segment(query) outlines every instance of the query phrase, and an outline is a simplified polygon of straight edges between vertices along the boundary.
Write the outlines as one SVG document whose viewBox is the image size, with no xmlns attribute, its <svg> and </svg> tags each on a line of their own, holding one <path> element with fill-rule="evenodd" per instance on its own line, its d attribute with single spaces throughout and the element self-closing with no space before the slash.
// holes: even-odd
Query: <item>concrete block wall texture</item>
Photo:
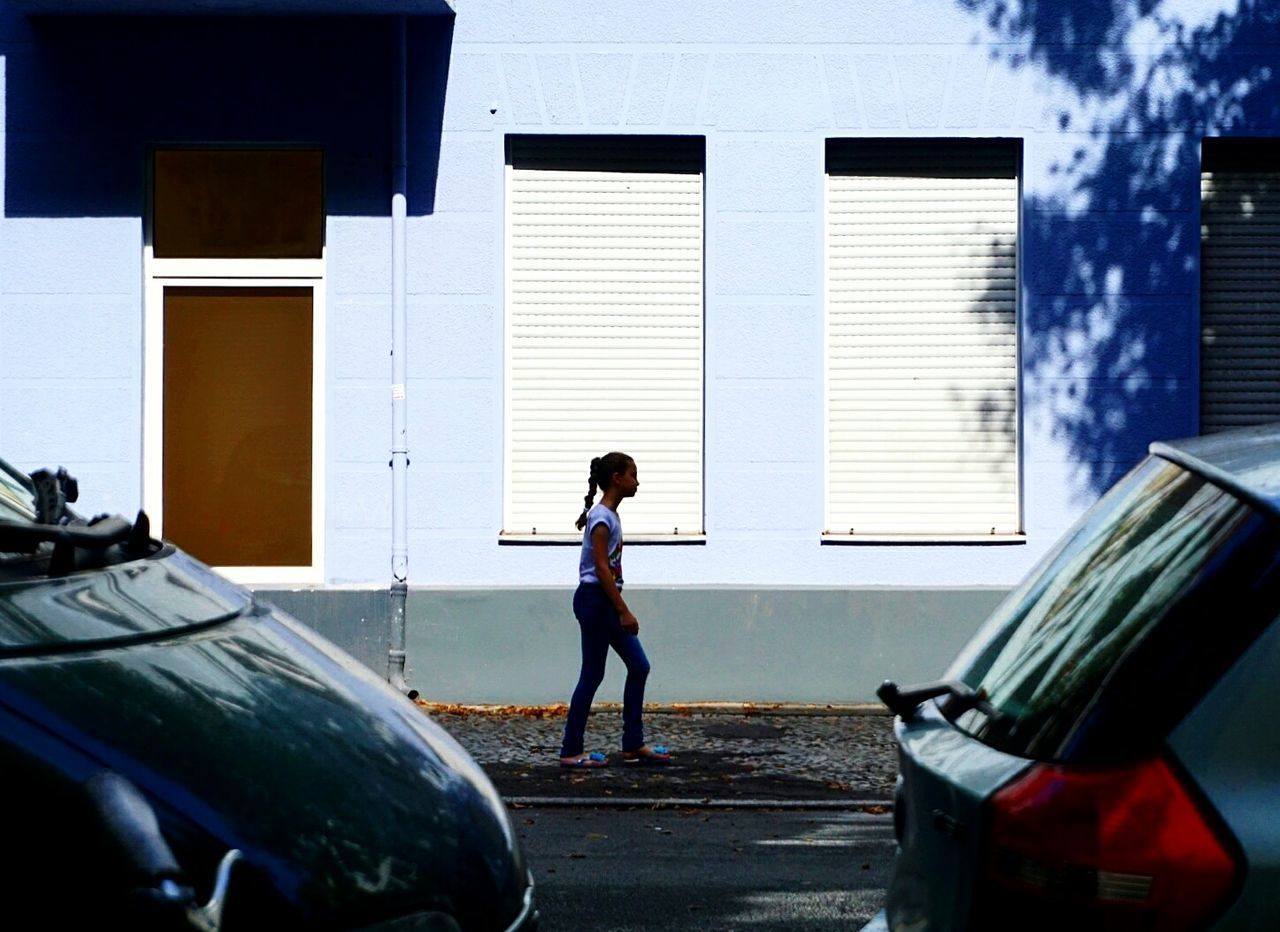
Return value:
<svg viewBox="0 0 1280 932">
<path fill-rule="evenodd" d="M 0 193 L 0 347 L 0 456 L 30 468 L 65 466 L 75 474 L 95 477 L 85 488 L 83 506 L 91 513 L 123 499 L 136 503 L 141 474 L 139 458 L 141 370 L 141 261 L 139 216 L 95 216 L 92 210 L 79 211 L 53 224 L 22 209 L 29 199 L 16 194 L 24 179 L 11 165 L 24 163 L 37 135 L 49 125 L 28 97 L 15 92 L 33 57 L 29 32 L 19 16 L 7 7 L 0 11 Z M 68 158 L 53 158 L 50 172 L 66 171 Z M 68 178 L 66 185 L 85 191 L 84 180 Z M 47 189 L 48 180 L 35 184 L 35 198 Z M 79 141 L 65 137 L 64 146 Z"/>
<path fill-rule="evenodd" d="M 141 379 L 140 256 L 128 254 L 121 244 L 137 234 L 137 220 L 96 218 L 73 221 L 65 244 L 48 225 L 29 219 L 5 218 L 0 221 L 0 391 L 0 440 L 5 448 L 4 457 L 32 468 L 65 466 L 75 475 L 91 476 L 83 505 L 91 514 L 113 501 L 135 499 L 140 481 L 137 440 L 140 435 Z M 67 275 L 60 275 L 46 257 L 58 253 L 72 263 Z"/>
<path fill-rule="evenodd" d="M 1126 24 L 1106 6 L 1054 2 L 1059 18 L 999 21 L 985 0 L 916 3 L 626 2 L 607 4 L 470 0 L 448 24 L 410 25 L 409 385 L 410 580 L 414 585 L 527 587 L 570 584 L 576 558 L 571 547 L 500 547 L 502 467 L 504 140 L 510 132 L 694 134 L 705 138 L 705 545 L 629 549 L 628 576 L 653 586 L 1010 586 L 1153 439 L 1196 432 L 1198 140 L 1205 133 L 1276 134 L 1275 79 L 1259 64 L 1278 43 L 1276 25 L 1255 9 L 1181 3 L 1168 14 L 1185 25 L 1181 40 L 1149 13 Z M 327 150 L 327 584 L 340 588 L 390 581 L 390 121 L 389 24 L 382 19 L 261 21 L 244 31 L 231 20 L 33 21 L 0 4 L 0 178 L 0 449 L 23 467 L 64 464 L 83 473 L 92 508 L 130 513 L 141 502 L 141 263 L 149 145 L 311 143 Z M 822 546 L 823 158 L 827 138 L 991 136 L 1022 140 L 1021 440 L 1026 546 Z M 57 362 L 37 363 L 51 327 L 59 328 Z M 1076 36 L 1036 31 L 1050 21 L 1079 25 Z M 1234 54 L 1238 28 L 1248 28 L 1251 58 Z M 1232 89 L 1211 100 L 1199 92 L 1215 81 Z"/>
<path fill-rule="evenodd" d="M 1063 48 L 1054 63 L 1038 62 L 1033 38 L 1002 35 L 960 4 L 823 8 L 819 35 L 795 9 L 762 4 L 728 10 L 633 4 L 571 13 L 539 4 L 473 7 L 459 16 L 444 124 L 445 140 L 493 136 L 495 156 L 506 132 L 692 133 L 706 138 L 706 546 L 701 551 L 633 549 L 628 575 L 659 584 L 733 583 L 1004 584 L 1012 584 L 1095 497 L 1141 456 L 1151 438 L 1194 433 L 1195 172 L 1167 171 L 1146 186 L 1103 175 L 1094 193 L 1070 170 L 1085 150 L 1121 145 L 1091 141 L 1101 115 L 1120 108 L 1139 83 L 1098 91 L 1069 79 L 1098 53 L 1097 47 Z M 1023 139 L 1023 477 L 1027 546 L 995 548 L 820 547 L 822 460 L 822 176 L 825 139 L 850 136 L 996 136 Z M 498 551 L 497 566 L 546 580 L 545 570 L 522 550 Z M 418 579 L 431 586 L 457 576 L 443 547 Z M 1182 142 L 1186 128 L 1154 125 L 1170 149 Z M 1127 349 L 1111 349 L 1133 328 L 1140 334 Z M 1165 240 L 1134 234 L 1155 222 Z M 1164 183 L 1187 190 L 1165 198 Z"/>
</svg>

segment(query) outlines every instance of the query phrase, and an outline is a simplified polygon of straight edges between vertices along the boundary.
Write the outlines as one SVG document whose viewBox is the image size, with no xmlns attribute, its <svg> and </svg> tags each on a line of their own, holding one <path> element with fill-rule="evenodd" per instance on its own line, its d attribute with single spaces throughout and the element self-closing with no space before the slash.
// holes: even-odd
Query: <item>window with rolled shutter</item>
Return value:
<svg viewBox="0 0 1280 932">
<path fill-rule="evenodd" d="M 1201 189 L 1201 290 L 1200 427 L 1204 433 L 1280 420 L 1280 141 L 1268 139 L 1205 139 L 1203 143 Z"/>
<path fill-rule="evenodd" d="M 1018 381 L 1017 308 L 1020 144 L 1016 140 L 828 139 L 826 158 L 826 371 L 825 394 L 826 452 L 825 525 L 827 535 L 956 537 L 1020 534 L 1017 391 Z"/>
<path fill-rule="evenodd" d="M 703 139 L 691 137 L 509 136 L 506 177 L 506 413 L 504 531 L 505 535 L 575 536 L 592 457 L 617 449 L 636 458 L 640 493 L 626 505 L 627 535 L 700 535 L 703 529 Z"/>
</svg>

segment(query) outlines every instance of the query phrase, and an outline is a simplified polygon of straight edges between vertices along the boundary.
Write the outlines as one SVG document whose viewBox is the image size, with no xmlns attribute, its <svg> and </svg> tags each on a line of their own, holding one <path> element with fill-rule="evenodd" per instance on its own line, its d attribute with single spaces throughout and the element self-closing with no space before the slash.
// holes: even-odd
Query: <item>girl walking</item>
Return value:
<svg viewBox="0 0 1280 932">
<path fill-rule="evenodd" d="M 589 768 L 608 766 L 606 754 L 584 752 L 584 734 L 591 703 L 604 676 L 609 647 L 616 651 L 626 666 L 623 702 L 622 760 L 624 764 L 666 763 L 671 759 L 666 747 L 645 745 L 642 718 L 644 687 L 651 666 L 638 639 L 639 622 L 623 600 L 622 550 L 623 538 L 618 509 L 624 500 L 635 495 L 639 485 L 635 461 L 625 453 L 613 452 L 591 460 L 588 493 L 576 526 L 584 531 L 579 564 L 579 585 L 573 598 L 573 609 L 581 630 L 582 662 L 580 676 L 570 703 L 560 754 L 562 767 Z M 597 488 L 602 490 L 601 502 L 593 505 Z"/>
</svg>

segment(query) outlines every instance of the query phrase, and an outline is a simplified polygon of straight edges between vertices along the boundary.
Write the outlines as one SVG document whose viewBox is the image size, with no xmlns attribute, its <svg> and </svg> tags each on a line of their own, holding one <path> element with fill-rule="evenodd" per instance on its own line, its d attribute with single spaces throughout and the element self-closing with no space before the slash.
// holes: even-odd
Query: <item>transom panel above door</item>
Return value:
<svg viewBox="0 0 1280 932">
<path fill-rule="evenodd" d="M 167 149 L 154 152 L 152 198 L 145 262 L 147 277 L 144 502 L 161 535 L 240 581 L 277 583 L 323 581 L 324 478 L 324 260 L 323 153 L 314 149 Z"/>
</svg>

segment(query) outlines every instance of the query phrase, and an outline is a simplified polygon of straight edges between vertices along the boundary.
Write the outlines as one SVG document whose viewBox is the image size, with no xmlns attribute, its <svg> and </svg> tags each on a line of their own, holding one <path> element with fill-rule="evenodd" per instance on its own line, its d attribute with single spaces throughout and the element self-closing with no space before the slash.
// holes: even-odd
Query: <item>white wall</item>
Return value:
<svg viewBox="0 0 1280 932">
<path fill-rule="evenodd" d="M 1120 177 L 1090 189 L 1080 179 L 1115 155 L 1115 115 L 1126 113 L 1148 61 L 1168 48 L 1164 35 L 1133 31 L 1138 75 L 1105 90 L 1086 91 L 1028 39 L 991 33 L 982 14 L 942 0 L 927 3 L 627 2 L 472 0 L 457 4 L 434 204 L 408 218 L 410 582 L 419 585 L 518 586 L 571 584 L 577 559 L 570 548 L 500 546 L 502 433 L 503 147 L 506 133 L 662 133 L 706 136 L 706 544 L 631 548 L 627 578 L 646 585 L 1009 586 L 1099 492 L 1100 479 L 1133 461 L 1151 439 L 1194 426 L 1196 167 L 1181 148 L 1156 188 L 1139 198 Z M 1023 263 L 1023 441 L 1026 546 L 822 546 L 822 185 L 824 140 L 856 136 L 999 136 L 1025 139 L 1024 220 Z M 141 212 L 125 216 L 0 216 L 0 454 L 26 468 L 63 465 L 87 478 L 85 510 L 132 511 L 141 500 Z M 384 585 L 390 577 L 390 219 L 335 215 L 328 221 L 328 582 Z M 32 137 L 55 133 L 53 117 L 4 110 L 14 96 L 12 59 L 31 53 L 27 25 L 8 9 L 0 12 L 0 182 L 15 183 L 5 159 Z M 1199 129 L 1140 113 L 1134 138 L 1182 143 L 1187 133 L 1227 124 L 1213 112 Z M 1150 338 L 1125 350 L 1123 372 L 1101 362 L 1118 335 L 1136 327 Z M 1064 47 L 1057 62 L 1097 51 Z M 1217 12 L 1190 5 L 1193 21 Z M 1174 98 L 1186 89 L 1171 79 L 1165 93 Z M 1058 248 L 1073 235 L 1079 250 Z"/>
</svg>

